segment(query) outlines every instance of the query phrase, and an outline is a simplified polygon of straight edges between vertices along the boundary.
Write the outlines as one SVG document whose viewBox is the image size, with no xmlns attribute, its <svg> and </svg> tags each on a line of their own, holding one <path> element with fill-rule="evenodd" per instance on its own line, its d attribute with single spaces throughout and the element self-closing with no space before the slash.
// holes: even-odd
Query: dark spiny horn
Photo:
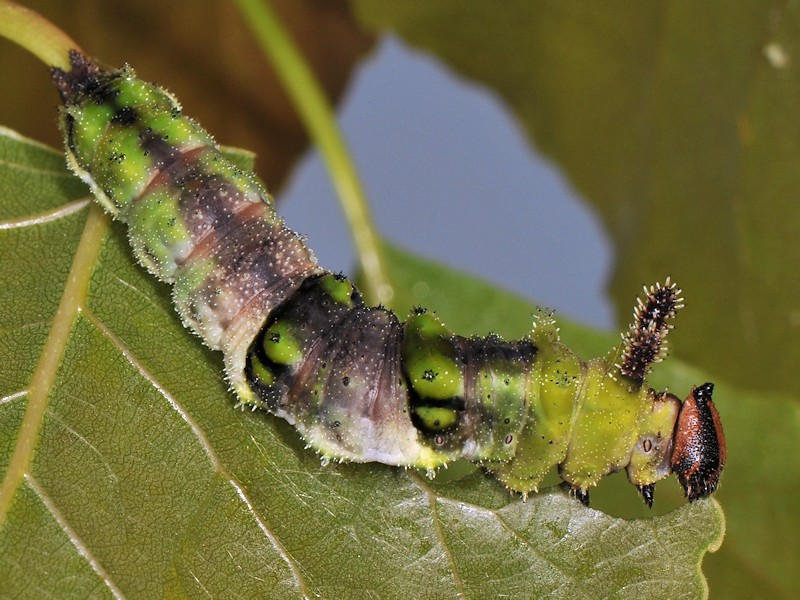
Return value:
<svg viewBox="0 0 800 600">
<path fill-rule="evenodd" d="M 644 289 L 644 296 L 637 299 L 637 304 L 634 309 L 634 320 L 627 333 L 623 335 L 623 348 L 619 368 L 623 375 L 641 384 L 650 371 L 653 364 L 661 361 L 666 356 L 667 350 L 666 336 L 672 327 L 667 321 L 675 316 L 676 311 L 684 306 L 681 291 L 668 277 L 663 285 L 659 283 Z"/>
</svg>

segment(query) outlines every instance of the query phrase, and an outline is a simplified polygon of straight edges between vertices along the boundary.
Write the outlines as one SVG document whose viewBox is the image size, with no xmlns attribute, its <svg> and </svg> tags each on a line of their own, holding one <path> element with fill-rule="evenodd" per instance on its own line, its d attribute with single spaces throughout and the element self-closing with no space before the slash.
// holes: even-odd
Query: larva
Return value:
<svg viewBox="0 0 800 600">
<path fill-rule="evenodd" d="M 105 72 L 82 53 L 71 52 L 71 71 L 52 70 L 63 104 L 60 119 L 70 168 L 90 186 L 101 205 L 126 225 L 135 256 L 154 276 L 172 285 L 174 304 L 183 322 L 211 348 L 223 352 L 226 375 L 242 406 L 264 409 L 288 421 L 322 458 L 436 469 L 462 457 L 482 465 L 510 489 L 524 494 L 537 490 L 545 474 L 555 466 L 578 498 L 588 504 L 588 490 L 607 474 L 623 469 L 649 506 L 653 502 L 654 484 L 674 471 L 691 501 L 714 492 L 726 459 L 724 436 L 709 382 L 694 388 L 683 402 L 670 393 L 653 391 L 645 381 L 653 363 L 665 357 L 669 322 L 682 304 L 681 291 L 669 281 L 646 289 L 621 345 L 606 356 L 583 362 L 559 341 L 556 325 L 547 313 L 536 316 L 530 336 L 514 342 L 497 337 L 467 338 L 453 334 L 431 313 L 417 308 L 404 323 L 385 308 L 366 306 L 350 280 L 322 269 L 298 235 L 285 227 L 261 181 L 227 161 L 209 134 L 182 113 L 178 101 L 161 87 L 138 79 L 130 67 Z"/>
</svg>

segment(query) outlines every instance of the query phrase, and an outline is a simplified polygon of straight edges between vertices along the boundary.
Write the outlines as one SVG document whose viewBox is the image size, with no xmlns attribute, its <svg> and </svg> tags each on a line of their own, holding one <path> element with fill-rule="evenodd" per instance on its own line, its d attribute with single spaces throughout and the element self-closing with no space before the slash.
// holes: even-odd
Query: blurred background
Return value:
<svg viewBox="0 0 800 600">
<path fill-rule="evenodd" d="M 595 4 L 533 1 L 494 3 L 293 0 L 275 3 L 338 108 L 339 118 L 364 182 L 380 232 L 394 244 L 475 274 L 557 310 L 561 315 L 610 331 L 626 325 L 639 287 L 673 275 L 688 299 L 671 340 L 672 353 L 718 383 L 718 404 L 729 440 L 729 464 L 719 497 L 728 519 L 728 535 L 721 550 L 704 561 L 716 597 L 797 597 L 800 466 L 795 442 L 800 432 L 798 345 L 800 281 L 795 273 L 800 260 L 800 118 L 800 9 L 781 3 L 668 2 Z M 221 143 L 256 151 L 258 170 L 274 192 L 290 225 L 306 235 L 324 266 L 352 273 L 354 260 L 348 234 L 326 174 L 290 104 L 230 2 L 25 1 L 69 33 L 89 52 L 111 64 L 131 63 L 144 78 L 164 82 Z M 54 113 L 56 98 L 45 72 L 25 52 L 4 44 L 0 80 L 15 83 L 0 96 L 2 124 L 58 147 Z"/>
</svg>

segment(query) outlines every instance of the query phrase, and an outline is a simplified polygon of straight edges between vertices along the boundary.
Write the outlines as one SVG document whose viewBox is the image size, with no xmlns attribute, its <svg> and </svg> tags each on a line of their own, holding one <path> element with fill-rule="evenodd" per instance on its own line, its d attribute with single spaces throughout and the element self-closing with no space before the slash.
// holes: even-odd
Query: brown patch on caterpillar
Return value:
<svg viewBox="0 0 800 600">
<path fill-rule="evenodd" d="M 180 189 L 179 207 L 187 229 L 198 241 L 209 232 L 221 230 L 229 223 L 236 213 L 252 203 L 245 193 L 220 175 L 214 174 L 203 174 L 193 179 Z M 225 201 L 219 201 L 224 196 Z"/>
<path fill-rule="evenodd" d="M 301 430 L 316 430 L 314 446 L 322 451 L 347 456 L 351 460 L 388 462 L 392 464 L 402 464 L 408 448 L 416 444 L 416 432 L 407 418 L 408 392 L 400 383 L 400 345 L 402 325 L 393 313 L 382 308 L 358 306 L 353 308 L 322 338 L 317 340 L 290 382 L 286 411 L 292 415 Z M 319 389 L 319 395 L 312 404 L 308 398 L 308 390 Z"/>
<path fill-rule="evenodd" d="M 137 203 L 144 200 L 148 200 L 152 194 L 160 189 L 174 190 L 171 195 L 180 195 L 182 189 L 202 175 L 200 161 L 205 154 L 214 150 L 210 147 L 204 146 L 188 149 L 182 149 L 169 144 L 161 137 L 153 134 L 145 129 L 139 135 L 141 147 L 150 154 L 153 165 L 147 185 L 132 199 L 126 212 L 130 212 Z"/>
<path fill-rule="evenodd" d="M 263 203 L 253 203 L 233 216 L 225 226 L 208 232 L 194 247 L 183 263 L 179 265 L 175 278 L 177 287 L 182 287 L 181 280 L 183 276 L 192 279 L 192 266 L 199 263 L 213 264 L 210 272 L 183 297 L 176 296 L 175 301 L 183 315 L 188 315 L 191 326 L 209 340 L 208 344 L 217 344 L 237 322 L 256 313 L 267 314 L 286 300 L 307 277 L 320 271 L 311 252 L 296 235 L 274 219 L 274 214 L 269 206 Z"/>
<path fill-rule="evenodd" d="M 649 373 L 654 363 L 661 362 L 667 353 L 666 337 L 672 326 L 667 321 L 675 316 L 676 311 L 684 306 L 681 291 L 668 277 L 663 286 L 659 283 L 644 289 L 645 294 L 643 298 L 638 298 L 634 313 L 634 321 L 629 327 L 628 333 L 623 336 L 623 349 L 619 369 L 621 373 L 640 384 Z"/>
<path fill-rule="evenodd" d="M 140 121 L 140 116 L 135 108 L 128 106 L 123 106 L 111 118 L 111 123 L 128 127 L 136 124 Z"/>
<path fill-rule="evenodd" d="M 181 149 L 171 144 L 162 136 L 154 133 L 149 127 L 146 127 L 139 132 L 140 146 L 151 159 L 155 168 L 162 172 L 167 169 L 175 162 L 181 159 L 186 154 Z M 111 120 L 122 114 L 122 110 Z"/>
<path fill-rule="evenodd" d="M 220 174 L 204 172 L 203 158 L 215 150 L 208 146 L 184 150 L 169 145 L 164 139 L 151 135 L 143 139 L 142 147 L 154 152 L 155 166 L 159 169 L 149 184 L 133 203 L 161 188 L 167 191 L 171 197 L 178 197 L 178 204 L 182 220 L 192 238 L 194 244 L 199 244 L 208 233 L 224 230 L 236 214 L 253 206 L 258 206 L 257 212 L 261 214 L 266 203 L 252 188 L 242 189 Z"/>
<path fill-rule="evenodd" d="M 68 100 L 79 94 L 86 94 L 92 96 L 103 92 L 102 79 L 109 80 L 109 74 L 101 70 L 91 58 L 76 50 L 69 50 L 71 68 L 69 72 L 56 67 L 51 67 L 51 76 L 61 98 L 62 102 L 66 104 Z M 114 78 L 117 74 L 112 74 Z"/>
</svg>

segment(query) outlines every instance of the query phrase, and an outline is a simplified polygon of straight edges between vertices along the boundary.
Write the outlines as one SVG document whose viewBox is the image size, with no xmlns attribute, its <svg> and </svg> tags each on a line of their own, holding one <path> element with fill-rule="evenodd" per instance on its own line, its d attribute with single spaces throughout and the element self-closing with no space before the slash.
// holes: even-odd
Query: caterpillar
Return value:
<svg viewBox="0 0 800 600">
<path fill-rule="evenodd" d="M 606 356 L 584 362 L 560 342 L 553 315 L 542 311 L 535 315 L 531 333 L 524 339 L 509 342 L 495 335 L 467 338 L 451 333 L 433 313 L 417 307 L 403 323 L 386 308 L 367 306 L 355 286 L 346 277 L 322 269 L 301 238 L 283 224 L 263 183 L 227 160 L 209 134 L 183 113 L 177 99 L 161 87 L 139 79 L 129 66 L 107 71 L 79 51 L 70 52 L 71 70 L 50 70 L 62 102 L 59 123 L 64 138 L 68 166 L 87 183 L 104 209 L 127 225 L 129 240 L 138 261 L 159 279 L 171 285 L 174 304 L 183 324 L 213 349 L 223 353 L 226 376 L 240 406 L 265 410 L 289 422 L 322 458 L 422 468 L 430 472 L 460 458 L 478 463 L 507 487 L 524 495 L 537 491 L 545 474 L 555 467 L 577 499 L 588 505 L 589 489 L 610 473 L 624 469 L 648 506 L 652 506 L 655 483 L 675 472 L 690 502 L 715 492 L 726 460 L 724 435 L 709 382 L 693 388 L 684 402 L 669 392 L 656 392 L 646 382 L 653 364 L 665 358 L 670 321 L 682 306 L 681 292 L 671 280 L 646 288 L 621 343 Z"/>
</svg>

